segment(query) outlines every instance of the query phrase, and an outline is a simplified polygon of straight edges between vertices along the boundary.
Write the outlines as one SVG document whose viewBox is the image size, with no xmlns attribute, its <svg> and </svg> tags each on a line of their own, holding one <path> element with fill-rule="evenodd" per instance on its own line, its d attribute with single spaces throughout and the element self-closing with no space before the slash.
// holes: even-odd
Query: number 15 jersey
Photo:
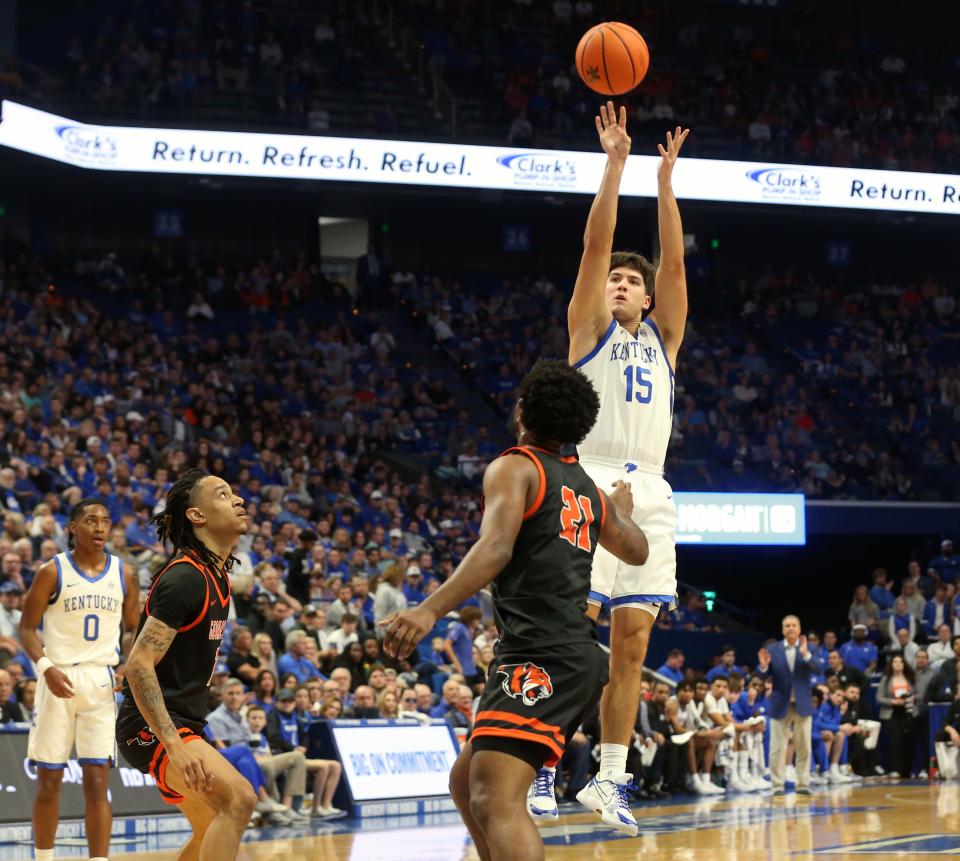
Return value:
<svg viewBox="0 0 960 861">
<path fill-rule="evenodd" d="M 592 382 L 599 396 L 600 408 L 595 425 L 578 448 L 579 456 L 586 461 L 597 460 L 631 463 L 644 472 L 662 473 L 671 431 L 674 394 L 674 373 L 666 353 L 661 335 L 655 322 L 649 318 L 640 325 L 636 338 L 613 320 L 593 350 L 574 365 Z"/>
</svg>

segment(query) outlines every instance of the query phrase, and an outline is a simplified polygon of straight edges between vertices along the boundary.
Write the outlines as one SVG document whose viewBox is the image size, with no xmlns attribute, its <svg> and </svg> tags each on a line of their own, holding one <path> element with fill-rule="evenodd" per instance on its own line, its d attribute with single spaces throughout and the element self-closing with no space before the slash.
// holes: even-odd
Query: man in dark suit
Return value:
<svg viewBox="0 0 960 861">
<path fill-rule="evenodd" d="M 768 700 L 768 713 L 771 720 L 770 765 L 774 795 L 783 795 L 787 745 L 791 724 L 796 754 L 797 794 L 809 795 L 810 761 L 813 703 L 811 692 L 814 675 L 822 672 L 821 665 L 808 648 L 806 637 L 801 635 L 800 621 L 795 615 L 787 615 L 782 622 L 783 640 L 772 644 L 769 649 L 763 647 L 758 654 L 760 676 L 773 678 L 773 689 Z"/>
</svg>

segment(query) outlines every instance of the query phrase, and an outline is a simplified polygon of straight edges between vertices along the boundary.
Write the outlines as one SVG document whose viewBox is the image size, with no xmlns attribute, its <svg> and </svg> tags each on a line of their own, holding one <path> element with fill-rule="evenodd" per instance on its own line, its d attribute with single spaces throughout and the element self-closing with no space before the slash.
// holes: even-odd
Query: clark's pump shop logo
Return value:
<svg viewBox="0 0 960 861">
<path fill-rule="evenodd" d="M 82 126 L 68 125 L 61 125 L 56 128 L 57 135 L 64 143 L 65 153 L 69 159 L 91 166 L 110 166 L 117 160 L 118 146 L 116 138 L 102 131 Z"/>
</svg>

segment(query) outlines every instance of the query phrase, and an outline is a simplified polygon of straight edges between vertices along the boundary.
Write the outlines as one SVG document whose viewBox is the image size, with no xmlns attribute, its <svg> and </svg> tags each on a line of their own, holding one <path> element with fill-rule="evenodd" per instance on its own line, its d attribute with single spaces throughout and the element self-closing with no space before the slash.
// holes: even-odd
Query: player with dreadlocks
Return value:
<svg viewBox="0 0 960 861">
<path fill-rule="evenodd" d="M 629 518 L 633 503 L 629 484 L 619 481 L 609 497 L 591 480 L 575 458 L 562 456 L 562 447 L 577 444 L 588 434 L 597 416 L 600 399 L 584 374 L 562 362 L 540 361 L 522 382 L 513 421 L 518 443 L 489 465 L 483 478 L 484 510 L 479 539 L 448 580 L 420 605 L 383 620 L 386 654 L 406 658 L 436 622 L 491 582 L 494 606 L 500 636 L 470 738 L 451 770 L 450 789 L 482 861 L 542 861 L 545 849 L 525 805 L 529 787 L 541 766 L 555 767 L 566 743 L 599 700 L 608 675 L 606 656 L 597 642 L 594 623 L 585 615 L 592 559 L 599 543 L 630 564 L 641 565 L 647 557 L 647 538 Z"/>
<path fill-rule="evenodd" d="M 168 491 L 164 511 L 153 518 L 160 539 L 173 544 L 173 553 L 154 579 L 142 614 L 137 637 L 126 664 L 123 702 L 118 715 L 116 737 L 125 758 L 132 766 L 154 778 L 165 801 L 177 805 L 192 825 L 193 835 L 177 857 L 182 861 L 234 858 L 257 800 L 251 785 L 231 764 L 203 739 L 209 687 L 215 668 L 228 615 L 230 594 L 229 573 L 235 541 L 249 529 L 243 501 L 224 480 L 194 468 L 183 474 Z"/>
</svg>

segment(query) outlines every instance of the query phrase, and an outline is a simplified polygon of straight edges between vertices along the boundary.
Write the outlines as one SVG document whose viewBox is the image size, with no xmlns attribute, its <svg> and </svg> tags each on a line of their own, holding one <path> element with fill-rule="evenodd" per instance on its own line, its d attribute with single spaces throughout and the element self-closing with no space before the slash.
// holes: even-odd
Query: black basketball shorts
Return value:
<svg viewBox="0 0 960 861">
<path fill-rule="evenodd" d="M 166 773 L 168 758 L 166 749 L 149 728 L 145 719 L 137 710 L 122 706 L 118 716 L 116 730 L 117 745 L 120 753 L 131 766 L 141 772 L 153 777 L 165 802 L 172 804 L 179 804 L 184 800 L 183 796 L 166 783 Z M 204 724 L 186 720 L 171 714 L 171 718 L 184 742 L 198 741 L 207 743 L 203 735 Z"/>
<path fill-rule="evenodd" d="M 608 679 L 608 656 L 595 641 L 560 645 L 547 650 L 539 649 L 520 650 L 512 646 L 499 650 L 491 664 L 486 686 L 481 696 L 470 740 L 474 751 L 495 750 L 517 756 L 536 768 L 561 756 L 568 740 L 596 706 Z"/>
</svg>

